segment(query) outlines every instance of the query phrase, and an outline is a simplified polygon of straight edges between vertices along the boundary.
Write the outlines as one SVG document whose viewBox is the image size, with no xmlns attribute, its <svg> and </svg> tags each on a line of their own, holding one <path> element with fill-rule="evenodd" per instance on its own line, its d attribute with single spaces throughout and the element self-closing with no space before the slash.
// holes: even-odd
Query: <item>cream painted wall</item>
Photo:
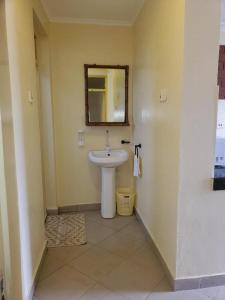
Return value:
<svg viewBox="0 0 225 300">
<path fill-rule="evenodd" d="M 3 234 L 2 239 L 3 243 L 2 247 L 3 253 L 3 257 L 8 257 L 4 261 L 4 275 L 7 299 L 15 299 L 18 295 L 18 299 L 22 299 L 22 289 L 21 276 L 20 255 L 19 226 L 18 216 L 17 201 L 18 201 L 17 194 L 15 162 L 14 143 L 13 131 L 12 112 L 10 86 L 10 82 L 8 60 L 8 55 L 6 35 L 5 6 L 4 1 L 0 1 L 0 26 L 1 30 L 0 39 L 0 112 L 0 162 L 0 206 L 2 234 Z M 17 248 L 17 252 L 13 250 Z"/>
<path fill-rule="evenodd" d="M 131 28 L 64 24 L 50 24 L 50 39 L 53 86 L 54 131 L 56 146 L 57 205 L 62 206 L 83 203 L 97 203 L 100 199 L 100 170 L 88 162 L 87 154 L 90 149 L 102 148 L 105 144 L 105 128 L 86 128 L 86 143 L 84 148 L 77 148 L 77 131 L 84 128 L 84 88 L 83 63 L 112 64 L 132 64 L 133 33 L 135 47 L 134 62 L 134 82 L 135 142 L 142 142 L 143 176 L 137 182 L 138 198 L 137 209 L 172 273 L 175 278 L 191 277 L 224 273 L 225 256 L 223 252 L 225 244 L 224 234 L 221 228 L 225 226 L 224 215 L 224 192 L 212 192 L 211 181 L 216 130 L 216 77 L 218 54 L 219 28 L 219 0 L 186 1 L 172 0 L 168 3 L 163 0 L 148 0 L 134 27 L 134 33 Z M 14 252 L 10 254 L 11 267 L 14 272 L 10 282 L 13 288 L 9 299 L 26 300 L 30 292 L 36 270 L 45 244 L 43 220 L 40 143 L 37 101 L 30 105 L 27 100 L 27 91 L 31 90 L 37 100 L 33 37 L 32 2 L 25 0 L 6 1 L 7 28 L 9 51 L 9 69 L 7 59 L 0 59 L 2 68 L 10 71 L 12 105 L 6 101 L 0 106 L 3 111 L 3 140 L 5 135 L 4 153 L 7 159 L 6 171 L 8 204 L 6 208 L 10 219 L 9 243 Z M 112 147 L 121 147 L 120 142 L 122 138 L 132 138 L 132 126 L 125 128 L 110 128 L 111 141 Z M 118 185 L 131 185 L 131 162 L 118 170 Z M 163 104 L 159 102 L 160 90 L 165 88 L 168 92 L 168 101 Z M 46 20 L 38 2 L 34 1 L 36 13 Z M 130 120 L 132 124 L 131 103 L 131 83 L 130 86 Z M 5 99 L 10 99 L 10 92 Z"/>
<path fill-rule="evenodd" d="M 5 294 L 9 299 L 13 299 L 17 295 L 21 298 L 21 272 L 20 265 L 18 265 L 20 252 L 11 250 L 17 248 L 19 244 L 17 239 L 15 242 L 15 236 L 13 236 L 18 234 L 18 230 L 15 229 L 15 225 L 18 221 L 16 211 L 14 205 L 14 210 L 10 210 L 12 199 L 7 191 L 6 178 L 9 179 L 10 174 L 9 165 L 4 161 L 10 157 L 6 155 L 4 150 L 7 150 L 10 155 L 11 153 L 11 161 L 13 156 L 12 155 L 13 153 L 9 152 L 9 143 L 4 139 L 8 134 L 8 142 L 10 139 L 9 135 L 10 131 L 3 127 L 3 123 L 0 114 L 0 223 L 1 221 L 0 227 L 1 231 L 0 233 L 1 237 L 0 241 L 1 245 L 0 244 L 1 251 L 0 249 L 1 262 L 0 266 L 1 272 L 0 277 L 4 279 L 4 284 Z M 10 189 L 15 188 L 15 182 L 14 180 L 10 182 Z M 2 80 L 2 68 L 0 68 L 0 76 Z M 2 89 L 0 95 L 2 98 Z M 0 102 L 2 112 L 2 101 L 1 104 Z M 7 89 L 9 87 L 6 85 Z M 14 172 L 13 177 L 14 179 Z"/>
<path fill-rule="evenodd" d="M 4 9 L 3 2 L 0 2 L 0 20 L 1 36 L 0 41 L 1 45 L 0 50 L 0 77 L 2 77 L 3 71 L 2 73 L 2 68 L 3 64 L 7 64 L 7 60 L 6 56 L 7 52 L 5 46 L 6 48 L 6 37 L 5 28 Z M 1 215 L 0 216 L 0 277 L 2 276 L 4 268 L 3 257 L 3 243 L 2 224 L 2 220 Z M 0 121 L 0 153 L 4 152 L 3 151 L 2 132 L 2 125 Z M 0 174 L 0 181 L 1 189 L 5 190 L 4 189 L 5 185 L 4 179 L 4 175 Z M 2 98 L 2 85 L 0 82 L 0 98 Z M 1 202 L 3 201 L 0 201 L 0 214 L 1 214 L 1 209 L 2 206 Z M 2 199 L 3 195 L 1 192 L 0 198 Z M 1 117 L 1 112 L 0 114 L 0 119 Z M 2 158 L 1 156 L 0 159 Z M 3 161 L 2 159 L 1 162 Z M 4 167 L 3 170 L 4 172 Z"/>
<path fill-rule="evenodd" d="M 224 235 L 225 221 L 224 215 L 225 209 L 225 191 L 220 191 L 216 192 L 212 191 L 212 172 L 214 160 L 215 143 L 216 135 L 216 116 L 218 92 L 217 83 L 218 53 L 220 18 L 220 1 L 202 0 L 186 0 L 185 27 L 185 41 L 184 90 L 182 110 L 182 123 L 181 156 L 180 174 L 181 178 L 179 198 L 179 220 L 178 243 L 177 270 L 177 278 L 211 275 L 225 273 L 225 233 Z M 201 12 L 204 5 L 204 13 Z"/>
<path fill-rule="evenodd" d="M 42 168 L 44 193 L 44 204 L 45 208 L 50 209 L 57 209 L 56 200 L 56 183 L 55 160 L 54 138 L 53 119 L 52 102 L 51 79 L 51 73 L 50 56 L 49 45 L 48 26 L 46 26 L 46 23 L 41 23 L 41 17 L 40 19 L 35 14 L 34 19 L 34 29 L 36 37 L 37 64 L 36 68 L 37 82 L 39 109 L 39 118 L 41 137 Z"/>
<path fill-rule="evenodd" d="M 221 45 L 225 45 L 225 32 L 221 31 L 220 34 L 220 40 L 219 44 Z"/>
<path fill-rule="evenodd" d="M 176 255 L 177 233 L 177 203 L 179 187 L 179 164 L 180 124 L 183 60 L 184 8 L 184 1 L 178 0 L 165 1 L 161 0 L 151 0 L 146 2 L 134 27 L 134 42 L 135 46 L 134 61 L 134 129 L 134 138 L 136 143 L 142 143 L 142 154 L 143 176 L 137 180 L 137 210 L 165 260 L 173 276 L 176 277 Z M 166 103 L 160 103 L 160 89 L 167 89 L 168 99 Z"/>
<path fill-rule="evenodd" d="M 1 226 L 2 222 L 1 217 L 0 215 L 0 279 L 2 278 L 4 270 L 4 266 L 3 253 L 3 239 L 2 228 L 2 224 Z"/>
<path fill-rule="evenodd" d="M 34 50 L 33 11 L 32 2 L 28 0 L 16 0 L 14 1 L 6 1 L 6 24 L 8 48 L 11 98 L 4 98 L 3 113 L 3 140 L 5 132 L 5 140 L 4 147 L 6 168 L 7 207 L 9 215 L 9 228 L 10 248 L 12 258 L 11 265 L 12 271 L 7 281 L 9 293 L 7 299 L 27 300 L 31 298 L 33 282 L 45 245 L 42 180 L 41 179 L 40 141 L 38 115 L 37 103 L 36 99 L 37 95 Z M 35 100 L 33 104 L 28 103 L 28 90 L 32 91 Z"/>
<path fill-rule="evenodd" d="M 127 64 L 132 66 L 132 29 L 129 27 L 63 24 L 52 23 L 50 27 L 50 39 L 52 74 L 53 100 L 54 117 L 56 161 L 57 193 L 57 202 L 58 206 L 100 202 L 100 169 L 93 165 L 88 160 L 88 151 L 92 149 L 101 149 L 105 147 L 105 133 L 106 127 L 102 128 L 98 127 L 85 127 L 84 71 L 83 66 L 86 63 L 106 64 Z M 132 126 L 128 127 L 110 127 L 110 140 L 112 148 L 122 147 L 120 141 L 125 138 L 130 139 L 132 135 Z M 132 183 L 131 169 L 131 162 L 119 168 L 117 176 L 117 184 L 123 186 L 128 186 Z M 81 129 L 85 129 L 85 147 L 79 148 L 77 144 L 77 132 Z M 132 104 L 131 85 L 132 67 L 130 73 L 130 94 L 129 101 L 130 121 L 132 124 Z"/>
<path fill-rule="evenodd" d="M 33 10 L 38 18 L 41 25 L 41 27 L 43 27 L 45 31 L 45 33 L 48 33 L 49 29 L 49 20 L 44 9 L 43 8 L 42 4 L 41 4 L 40 0 L 31 0 L 32 5 L 33 9 Z M 40 29 L 41 31 L 41 28 Z"/>
</svg>

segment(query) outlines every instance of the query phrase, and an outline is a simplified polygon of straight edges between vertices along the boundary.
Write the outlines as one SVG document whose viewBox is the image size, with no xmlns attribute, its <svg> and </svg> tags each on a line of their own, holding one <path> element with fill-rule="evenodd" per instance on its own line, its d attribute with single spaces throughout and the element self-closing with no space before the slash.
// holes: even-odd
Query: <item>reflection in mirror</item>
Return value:
<svg viewBox="0 0 225 300">
<path fill-rule="evenodd" d="M 127 100 L 128 93 L 127 89 L 128 89 L 127 82 L 128 78 L 128 67 L 101 66 L 93 65 L 85 65 L 86 97 L 86 125 L 128 125 L 127 107 L 128 99 Z"/>
<path fill-rule="evenodd" d="M 218 190 L 219 189 L 225 189 L 225 100 L 219 100 L 218 103 L 217 123 L 216 136 L 215 160 L 214 181 L 214 189 Z"/>
<path fill-rule="evenodd" d="M 214 190 L 225 190 L 225 74 L 224 70 L 225 60 L 225 47 L 223 44 L 220 48 L 219 54 L 218 73 L 219 98 L 217 108 L 218 106 L 217 117 L 216 142 L 215 152 L 214 175 L 214 187 L 213 185 Z"/>
</svg>

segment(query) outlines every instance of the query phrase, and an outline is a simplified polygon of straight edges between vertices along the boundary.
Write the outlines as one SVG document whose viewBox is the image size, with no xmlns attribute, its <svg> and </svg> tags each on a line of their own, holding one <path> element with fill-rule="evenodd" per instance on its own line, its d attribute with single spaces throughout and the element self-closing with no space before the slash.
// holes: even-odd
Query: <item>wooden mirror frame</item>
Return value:
<svg viewBox="0 0 225 300">
<path fill-rule="evenodd" d="M 129 126 L 128 115 L 128 92 L 129 72 L 129 66 L 127 65 L 105 65 L 89 64 L 85 64 L 84 66 L 85 86 L 85 112 L 86 126 Z M 89 119 L 89 112 L 88 93 L 88 69 L 91 69 L 89 68 L 116 69 L 121 69 L 125 70 L 125 118 L 124 122 L 90 122 Z"/>
</svg>

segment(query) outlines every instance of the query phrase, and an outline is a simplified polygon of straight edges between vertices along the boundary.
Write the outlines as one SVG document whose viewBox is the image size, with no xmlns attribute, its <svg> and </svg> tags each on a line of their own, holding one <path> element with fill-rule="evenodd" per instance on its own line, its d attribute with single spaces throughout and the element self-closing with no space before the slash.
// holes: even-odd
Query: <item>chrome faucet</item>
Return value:
<svg viewBox="0 0 225 300">
<path fill-rule="evenodd" d="M 111 151 L 110 143 L 109 138 L 109 130 L 106 130 L 106 141 L 105 148 L 108 153 Z"/>
</svg>

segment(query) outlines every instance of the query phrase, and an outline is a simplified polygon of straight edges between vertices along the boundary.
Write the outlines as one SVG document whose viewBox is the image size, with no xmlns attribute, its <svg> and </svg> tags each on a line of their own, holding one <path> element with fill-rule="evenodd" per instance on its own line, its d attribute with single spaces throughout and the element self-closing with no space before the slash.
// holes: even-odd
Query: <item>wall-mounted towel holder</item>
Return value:
<svg viewBox="0 0 225 300">
<path fill-rule="evenodd" d="M 142 147 L 142 145 L 140 144 L 135 144 L 135 156 L 139 157 L 139 149 L 143 148 Z"/>
<path fill-rule="evenodd" d="M 132 143 L 128 140 L 121 140 L 121 144 L 129 144 Z"/>
<path fill-rule="evenodd" d="M 137 149 L 138 148 L 142 148 L 142 144 L 135 144 L 135 148 Z"/>
</svg>

